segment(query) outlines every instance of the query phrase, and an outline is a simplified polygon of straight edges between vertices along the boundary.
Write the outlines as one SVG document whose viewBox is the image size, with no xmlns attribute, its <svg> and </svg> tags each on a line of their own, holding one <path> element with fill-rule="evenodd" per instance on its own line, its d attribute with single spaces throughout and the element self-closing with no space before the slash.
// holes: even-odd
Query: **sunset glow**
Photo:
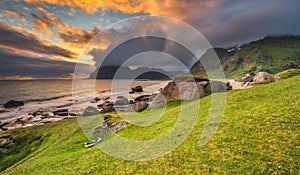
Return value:
<svg viewBox="0 0 300 175">
<path fill-rule="evenodd" d="M 18 69 L 18 64 L 23 64 L 22 68 L 28 70 L 32 70 L 30 66 L 38 67 L 35 59 L 48 65 L 50 61 L 55 61 L 52 66 L 47 67 L 47 71 L 52 72 L 58 69 L 68 75 L 72 73 L 75 65 L 80 57 L 85 57 L 79 62 L 88 66 L 94 69 L 95 59 L 91 53 L 93 49 L 100 49 L 104 50 L 108 48 L 111 42 L 109 37 L 106 38 L 96 43 L 88 43 L 92 38 L 104 28 L 116 22 L 132 17 L 144 15 L 161 16 L 171 17 L 186 22 L 202 33 L 210 41 L 213 46 L 220 47 L 227 47 L 240 44 L 272 34 L 284 34 L 288 33 L 295 34 L 299 33 L 296 29 L 299 24 L 292 20 L 287 20 L 288 16 L 299 16 L 295 5 L 288 4 L 282 1 L 276 4 L 266 1 L 236 2 L 224 0 L 219 1 L 215 0 L 191 0 L 187 1 L 177 0 L 164 0 L 160 1 L 154 0 L 113 0 L 109 1 L 101 0 L 25 0 L 15 1 L 5 0 L 0 2 L 1 6 L 0 23 L 0 35 L 1 39 L 0 46 L 0 62 L 8 62 L 12 65 L 16 65 L 15 68 L 0 73 L 0 78 L 22 76 L 20 77 L 46 78 L 50 78 L 59 74 L 46 73 L 42 75 L 38 72 L 24 71 L 21 73 L 13 70 Z M 140 33 L 144 30 L 159 27 L 163 30 L 171 26 L 157 26 L 156 22 L 152 22 L 143 27 L 131 23 L 132 27 L 139 27 Z M 116 32 L 106 35 L 112 37 L 117 37 Z M 269 23 L 261 23 L 261 21 L 273 21 Z M 119 30 L 123 30 L 121 25 Z M 257 30 L 252 30 L 253 26 Z M 93 70 L 91 69 L 87 74 Z"/>
</svg>

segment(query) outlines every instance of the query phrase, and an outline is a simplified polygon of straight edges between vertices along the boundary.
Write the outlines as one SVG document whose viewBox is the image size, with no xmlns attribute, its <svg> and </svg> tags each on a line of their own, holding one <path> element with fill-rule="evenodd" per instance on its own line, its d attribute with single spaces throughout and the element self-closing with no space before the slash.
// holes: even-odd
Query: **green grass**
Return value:
<svg viewBox="0 0 300 175">
<path fill-rule="evenodd" d="M 199 146 L 199 140 L 209 112 L 211 95 L 199 100 L 195 100 L 184 105 L 192 103 L 200 103 L 201 107 L 199 117 L 193 131 L 185 141 L 171 153 L 159 158 L 147 161 L 127 161 L 115 158 L 105 154 L 95 147 L 89 148 L 84 148 L 83 143 L 88 141 L 78 124 L 76 119 L 69 119 L 41 126 L 12 130 L 2 133 L 0 137 L 12 137 L 16 144 L 0 146 L 8 148 L 7 152 L 0 155 L 2 174 L 294 174 L 298 175 L 300 167 L 300 123 L 299 119 L 300 113 L 300 75 L 291 78 L 245 90 L 230 91 L 227 95 L 226 109 L 219 128 L 213 138 L 204 146 Z M 133 125 L 117 133 L 121 136 L 134 140 L 146 140 L 160 136 L 170 129 L 175 123 L 180 107 L 180 102 L 173 102 L 168 104 L 168 109 L 165 115 L 154 124 L 146 127 L 138 127 Z"/>
<path fill-rule="evenodd" d="M 284 79 L 299 75 L 300 75 L 300 69 L 291 69 L 287 70 L 276 74 L 278 75 L 282 78 Z"/>
</svg>

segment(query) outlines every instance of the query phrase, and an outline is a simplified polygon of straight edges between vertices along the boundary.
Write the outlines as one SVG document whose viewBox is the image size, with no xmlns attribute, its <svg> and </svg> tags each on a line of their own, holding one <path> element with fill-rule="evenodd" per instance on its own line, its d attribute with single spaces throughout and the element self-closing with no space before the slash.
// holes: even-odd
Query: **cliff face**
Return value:
<svg viewBox="0 0 300 175">
<path fill-rule="evenodd" d="M 251 74 L 255 74 L 261 71 L 268 72 L 274 74 L 288 69 L 300 67 L 300 36 L 268 36 L 263 39 L 246 44 L 238 48 L 226 49 L 217 48 L 209 50 L 203 55 L 200 59 L 206 63 L 206 65 L 214 65 L 209 63 L 210 57 L 214 56 L 218 56 L 223 67 L 226 77 L 234 78 L 247 73 Z M 205 71 L 201 65 L 199 61 L 192 66 L 191 71 L 194 75 L 205 75 Z M 214 50 L 216 54 L 212 54 Z"/>
<path fill-rule="evenodd" d="M 90 76 L 89 78 L 92 79 L 167 79 L 168 75 L 173 76 L 177 73 L 174 72 L 167 72 L 161 69 L 149 68 L 140 68 L 132 70 L 131 69 L 127 67 L 109 66 L 102 66 L 94 71 Z"/>
</svg>

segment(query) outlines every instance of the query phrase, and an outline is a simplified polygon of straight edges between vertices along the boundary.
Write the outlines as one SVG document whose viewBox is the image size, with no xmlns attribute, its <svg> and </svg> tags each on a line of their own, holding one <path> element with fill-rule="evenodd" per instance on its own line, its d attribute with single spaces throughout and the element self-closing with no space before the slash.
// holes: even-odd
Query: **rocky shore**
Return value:
<svg viewBox="0 0 300 175">
<path fill-rule="evenodd" d="M 177 78 L 172 81 L 160 81 L 153 85 L 143 87 L 139 85 L 134 87 L 130 90 L 122 93 L 109 95 L 105 93 L 98 97 L 97 96 L 81 106 L 86 106 L 82 111 L 74 110 L 74 106 L 70 105 L 62 105 L 53 109 L 39 109 L 22 115 L 21 117 L 5 119 L 1 118 L 0 123 L 0 132 L 11 129 L 27 127 L 62 120 L 67 118 L 79 116 L 82 117 L 91 116 L 113 112 L 140 112 L 150 108 L 156 107 L 170 101 L 179 100 L 189 100 L 202 97 L 212 93 L 225 92 L 230 90 L 252 88 L 256 84 L 262 84 L 280 80 L 281 79 L 278 75 L 274 75 L 264 72 L 259 72 L 252 79 L 252 76 L 248 74 L 241 76 L 234 80 L 230 80 L 229 82 L 211 81 L 204 78 Z M 0 110 L 0 113 L 9 113 L 11 108 L 24 107 L 24 103 L 21 101 L 10 100 L 4 105 L 7 109 Z M 124 123 L 120 123 L 121 128 L 128 125 Z M 118 130 L 119 126 L 115 126 L 114 130 Z"/>
<path fill-rule="evenodd" d="M 103 113 L 111 112 L 134 111 L 139 112 L 144 110 L 148 108 L 149 104 L 145 102 L 149 100 L 150 96 L 154 95 L 158 93 L 160 89 L 164 88 L 169 81 L 156 81 L 154 82 L 146 82 L 140 83 L 145 85 L 144 87 L 140 86 L 135 86 L 130 90 L 123 96 L 120 94 L 111 94 L 111 92 L 104 92 L 99 96 L 89 100 L 85 103 L 77 104 L 77 106 L 72 106 L 73 99 L 70 97 L 64 102 L 68 104 L 57 105 L 47 108 L 40 108 L 33 111 L 29 109 L 30 105 L 21 101 L 11 100 L 7 102 L 4 106 L 5 108 L 0 110 L 0 114 L 8 114 L 13 113 L 10 115 L 17 114 L 17 117 L 6 117 L 3 115 L 0 118 L 0 132 L 12 129 L 18 128 L 22 128 L 37 125 L 41 125 L 46 123 L 53 122 L 61 120 L 78 116 L 89 116 L 98 114 Z"/>
</svg>

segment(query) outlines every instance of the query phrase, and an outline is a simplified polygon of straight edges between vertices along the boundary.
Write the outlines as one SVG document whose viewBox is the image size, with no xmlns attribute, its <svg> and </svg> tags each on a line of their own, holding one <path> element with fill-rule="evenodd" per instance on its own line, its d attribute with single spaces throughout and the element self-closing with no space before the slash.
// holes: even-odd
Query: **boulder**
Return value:
<svg viewBox="0 0 300 175">
<path fill-rule="evenodd" d="M 97 102 L 101 100 L 99 97 L 95 97 L 94 100 Z"/>
<path fill-rule="evenodd" d="M 49 117 L 53 117 L 54 115 L 55 114 L 51 111 L 46 109 L 40 109 L 36 111 L 31 114 L 32 116 L 36 116 L 40 115 L 44 117 L 45 118 Z"/>
<path fill-rule="evenodd" d="M 119 122 L 118 122 L 109 128 L 110 131 L 116 131 L 126 128 L 128 125 L 129 124 L 125 121 L 121 121 Z"/>
<path fill-rule="evenodd" d="M 112 120 L 111 119 L 112 117 L 110 115 L 106 115 L 103 117 L 104 121 Z"/>
<path fill-rule="evenodd" d="M 95 107 L 89 106 L 84 110 L 84 111 L 81 116 L 94 116 L 100 114 L 100 113 Z"/>
<path fill-rule="evenodd" d="M 239 82 L 234 80 L 230 80 L 229 82 L 231 87 L 232 87 L 233 90 L 238 89 L 245 89 L 251 88 L 255 87 L 251 85 L 250 82 Z"/>
<path fill-rule="evenodd" d="M 63 116 L 68 116 L 69 114 L 69 110 L 67 109 L 62 109 L 54 111 L 53 110 L 54 115 Z"/>
<path fill-rule="evenodd" d="M 129 103 L 128 99 L 123 97 L 124 98 L 120 98 L 115 101 L 115 104 L 116 106 L 121 105 L 128 105 Z"/>
<path fill-rule="evenodd" d="M 131 105 L 131 106 L 134 111 L 136 112 L 140 112 L 145 110 L 149 107 L 149 103 L 142 101 L 134 103 Z"/>
<path fill-rule="evenodd" d="M 142 96 L 138 96 L 138 97 L 133 100 L 137 102 L 144 101 L 149 101 L 151 97 L 151 95 L 140 95 Z"/>
<path fill-rule="evenodd" d="M 100 127 L 96 127 L 93 132 L 93 134 L 98 134 L 105 133 L 109 132 L 109 128 L 108 127 L 98 126 Z"/>
<path fill-rule="evenodd" d="M 0 110 L 0 113 L 4 113 L 9 112 L 11 111 L 5 110 Z"/>
<path fill-rule="evenodd" d="M 4 136 L 0 138 L 0 144 L 2 145 L 9 144 L 13 144 L 14 142 L 12 138 L 8 136 Z"/>
<path fill-rule="evenodd" d="M 100 113 L 104 113 L 115 112 L 115 108 L 114 108 L 113 104 L 108 104 L 106 105 L 102 106 L 104 107 L 98 108 L 100 109 Z"/>
<path fill-rule="evenodd" d="M 240 82 L 252 82 L 253 80 L 253 79 L 250 74 L 246 74 L 244 75 L 243 75 L 237 78 L 235 81 Z"/>
<path fill-rule="evenodd" d="M 179 100 L 190 100 L 203 97 L 204 96 L 211 93 L 226 92 L 232 89 L 232 88 L 229 83 L 217 81 L 209 81 L 206 79 L 183 78 L 178 78 L 168 84 L 165 88 L 160 91 L 160 94 L 155 97 L 151 102 L 150 107 L 152 108 L 163 104 L 170 101 Z"/>
<path fill-rule="evenodd" d="M 109 103 L 112 103 L 110 102 L 102 101 L 98 103 L 97 106 L 99 108 L 100 108 Z"/>
<path fill-rule="evenodd" d="M 90 103 L 96 103 L 98 102 L 94 99 L 90 100 Z"/>
<path fill-rule="evenodd" d="M 14 107 L 23 106 L 24 104 L 24 102 L 23 101 L 19 101 L 11 100 L 9 101 L 5 104 L 4 105 L 5 108 L 10 108 Z"/>
<path fill-rule="evenodd" d="M 128 125 L 129 124 L 125 121 L 122 121 L 118 122 L 113 125 L 109 124 L 111 123 L 108 124 L 107 122 L 103 122 L 102 126 L 96 127 L 93 132 L 93 134 L 104 134 L 109 132 L 110 131 L 116 131 L 126 128 Z"/>
<path fill-rule="evenodd" d="M 102 127 L 107 127 L 111 126 L 111 121 L 112 117 L 109 115 L 105 115 L 103 118 L 104 120 L 102 124 Z"/>
<path fill-rule="evenodd" d="M 1 122 L 0 120 L 0 128 L 5 127 L 3 126 L 10 124 L 7 122 Z"/>
<path fill-rule="evenodd" d="M 213 93 L 226 92 L 232 89 L 232 88 L 228 82 L 214 81 L 209 81 L 208 85 L 206 86 L 205 87 L 205 93 Z"/>
<path fill-rule="evenodd" d="M 27 123 L 29 122 L 26 120 L 24 120 L 19 118 L 17 119 L 11 121 L 10 120 L 8 124 L 3 125 L 1 129 L 3 130 L 7 130 L 12 129 L 24 127 L 23 126 Z"/>
<path fill-rule="evenodd" d="M 142 86 L 137 86 L 132 88 L 132 92 L 143 92 Z"/>
<path fill-rule="evenodd" d="M 280 76 L 271 74 L 266 72 L 260 72 L 256 74 L 253 80 L 254 83 L 257 84 L 263 84 L 272 82 L 277 81 L 283 79 Z"/>
<path fill-rule="evenodd" d="M 104 97 L 100 100 L 106 101 L 111 98 L 108 96 L 106 97 Z"/>
</svg>

